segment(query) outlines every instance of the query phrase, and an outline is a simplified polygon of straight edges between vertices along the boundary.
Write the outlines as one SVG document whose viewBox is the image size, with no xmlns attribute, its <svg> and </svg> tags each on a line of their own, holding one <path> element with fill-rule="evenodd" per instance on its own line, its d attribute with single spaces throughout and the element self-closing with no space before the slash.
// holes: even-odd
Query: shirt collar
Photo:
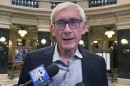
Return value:
<svg viewBox="0 0 130 86">
<path fill-rule="evenodd" d="M 58 61 L 56 60 L 61 60 L 60 56 L 58 52 L 57 45 L 57 44 L 56 42 L 54 53 L 53 58 L 53 62 Z M 77 56 L 78 58 L 82 59 L 83 57 L 79 51 L 79 49 L 77 48 L 73 56 Z"/>
</svg>

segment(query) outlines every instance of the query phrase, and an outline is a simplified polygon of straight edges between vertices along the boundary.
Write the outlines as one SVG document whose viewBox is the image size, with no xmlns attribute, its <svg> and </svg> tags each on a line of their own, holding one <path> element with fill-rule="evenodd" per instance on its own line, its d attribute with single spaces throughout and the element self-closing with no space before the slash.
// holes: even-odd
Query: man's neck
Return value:
<svg viewBox="0 0 130 86">
<path fill-rule="evenodd" d="M 72 50 L 65 50 L 61 48 L 58 47 L 58 50 L 60 57 L 65 58 L 71 58 L 73 55 L 76 49 L 76 48 Z"/>
</svg>

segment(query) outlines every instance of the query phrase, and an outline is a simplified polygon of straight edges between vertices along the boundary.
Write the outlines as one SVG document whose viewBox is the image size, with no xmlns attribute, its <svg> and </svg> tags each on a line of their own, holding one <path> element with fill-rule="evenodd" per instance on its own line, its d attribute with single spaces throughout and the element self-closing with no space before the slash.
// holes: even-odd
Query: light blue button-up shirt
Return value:
<svg viewBox="0 0 130 86">
<path fill-rule="evenodd" d="M 59 66 L 59 70 L 58 74 L 53 77 L 52 76 L 53 82 L 48 85 L 51 86 L 76 86 L 74 85 L 80 82 L 82 82 L 82 77 L 83 79 L 82 74 L 82 70 L 81 59 L 83 58 L 81 54 L 78 49 L 78 47 L 76 50 L 70 61 L 70 64 L 69 65 L 65 65 L 63 61 L 62 61 L 58 52 L 57 45 L 58 44 L 56 44 L 53 57 L 53 62 L 57 62 L 55 63 Z"/>
</svg>

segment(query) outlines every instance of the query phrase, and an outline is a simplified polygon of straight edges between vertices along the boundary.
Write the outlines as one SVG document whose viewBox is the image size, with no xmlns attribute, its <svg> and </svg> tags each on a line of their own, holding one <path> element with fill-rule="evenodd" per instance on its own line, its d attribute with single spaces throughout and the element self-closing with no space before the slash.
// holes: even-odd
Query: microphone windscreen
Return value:
<svg viewBox="0 0 130 86">
<path fill-rule="evenodd" d="M 47 72 L 50 77 L 52 77 L 56 75 L 59 71 L 59 67 L 55 64 L 51 64 L 53 65 L 48 66 L 46 69 Z"/>
<path fill-rule="evenodd" d="M 76 86 L 84 86 L 86 85 L 82 82 L 80 82 L 75 85 Z"/>
</svg>

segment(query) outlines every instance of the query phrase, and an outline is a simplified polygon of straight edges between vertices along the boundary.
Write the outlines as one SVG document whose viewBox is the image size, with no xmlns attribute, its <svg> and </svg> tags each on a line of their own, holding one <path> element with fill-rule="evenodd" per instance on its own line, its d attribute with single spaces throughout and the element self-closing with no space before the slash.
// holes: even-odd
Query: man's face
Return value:
<svg viewBox="0 0 130 86">
<path fill-rule="evenodd" d="M 75 9 L 75 8 L 69 7 L 71 8 L 67 8 L 56 13 L 55 20 L 53 25 L 51 25 L 52 33 L 53 36 L 55 36 L 56 40 L 58 43 L 59 48 L 63 49 L 64 50 L 74 50 L 77 46 L 82 36 L 82 33 L 83 35 L 86 31 L 86 23 L 83 22 L 79 14 L 78 10 Z"/>
</svg>

